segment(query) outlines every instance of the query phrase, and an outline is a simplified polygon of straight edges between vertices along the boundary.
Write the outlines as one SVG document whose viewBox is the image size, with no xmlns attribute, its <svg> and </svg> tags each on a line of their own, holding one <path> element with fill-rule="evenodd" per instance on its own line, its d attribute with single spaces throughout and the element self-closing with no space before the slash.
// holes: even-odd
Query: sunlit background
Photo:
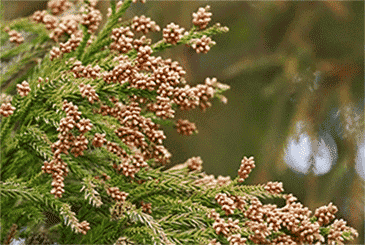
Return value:
<svg viewBox="0 0 365 245">
<path fill-rule="evenodd" d="M 176 116 L 196 123 L 200 134 L 188 137 L 178 135 L 174 128 L 165 127 L 165 145 L 173 155 L 171 165 L 184 162 L 190 157 L 201 156 L 205 172 L 210 174 L 236 177 L 243 156 L 255 156 L 256 166 L 245 184 L 255 184 L 277 181 L 283 182 L 285 191 L 294 194 L 306 206 L 313 210 L 332 201 L 340 210 L 335 217 L 344 219 L 359 232 L 359 237 L 352 244 L 364 244 L 364 170 L 365 146 L 364 121 L 364 2 L 310 2 L 270 1 L 264 2 L 224 1 L 149 1 L 145 4 L 137 3 L 128 10 L 125 19 L 142 15 L 150 17 L 163 28 L 172 21 L 188 30 L 192 27 L 192 13 L 207 5 L 211 5 L 212 23 L 218 22 L 230 28 L 229 33 L 213 37 L 217 44 L 206 54 L 196 54 L 193 49 L 183 46 L 156 54 L 179 62 L 187 72 L 187 80 L 192 85 L 203 83 L 206 77 L 216 77 L 221 82 L 230 85 L 231 89 L 224 95 L 229 99 L 226 105 L 217 100 L 213 102 L 213 106 L 204 113 L 199 109 L 187 112 L 177 112 Z M 4 1 L 4 16 L 6 20 L 21 16 L 27 16 L 39 9 L 46 9 L 46 2 L 38 1 L 25 2 L 17 1 Z M 108 2 L 102 1 L 97 5 L 106 17 Z M 151 36 L 153 41 L 161 39 L 161 33 Z"/>
</svg>

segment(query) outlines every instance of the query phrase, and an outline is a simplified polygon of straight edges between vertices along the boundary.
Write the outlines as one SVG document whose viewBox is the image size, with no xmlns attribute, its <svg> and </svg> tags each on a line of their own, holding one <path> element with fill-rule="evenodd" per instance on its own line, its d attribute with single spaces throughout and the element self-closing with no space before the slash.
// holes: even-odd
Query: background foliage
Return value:
<svg viewBox="0 0 365 245">
<path fill-rule="evenodd" d="M 147 1 L 147 4 L 132 6 L 128 12 L 126 18 L 144 14 L 163 27 L 172 21 L 182 26 L 190 26 L 191 14 L 199 7 L 210 5 L 213 13 L 212 22 L 219 22 L 229 27 L 231 31 L 224 35 L 213 37 L 220 48 L 214 48 L 206 55 L 196 54 L 194 50 L 183 47 L 179 47 L 165 51 L 162 58 L 171 57 L 179 62 L 187 72 L 187 80 L 193 85 L 199 83 L 212 74 L 232 88 L 224 95 L 228 98 L 228 105 L 223 105 L 217 102 L 203 114 L 199 111 L 179 112 L 176 117 L 186 118 L 197 124 L 199 135 L 187 137 L 180 136 L 174 130 L 164 129 L 167 137 L 165 145 L 173 155 L 172 164 L 180 163 L 192 156 L 202 156 L 205 171 L 209 174 L 236 177 L 241 157 L 255 155 L 256 167 L 247 180 L 247 184 L 257 184 L 269 181 L 280 181 L 284 183 L 285 193 L 294 193 L 305 206 L 312 210 L 331 201 L 340 208 L 336 216 L 344 219 L 359 232 L 359 237 L 353 243 L 364 244 L 364 205 L 363 198 L 364 182 L 355 170 L 356 157 L 361 144 L 364 140 L 363 114 L 364 96 L 364 6 L 362 2 L 239 2 Z M 314 140 L 319 134 L 328 133 L 336 142 L 338 157 L 330 171 L 319 177 L 313 173 L 301 174 L 294 171 L 285 163 L 284 158 L 289 137 L 301 135 L 295 129 L 298 121 L 305 121 L 304 131 Z M 46 9 L 46 1 L 3 1 L 4 19 L 9 20 L 17 17 L 31 15 L 35 10 Z M 356 107 L 361 118 L 347 127 L 345 112 L 348 106 L 353 106 L 349 111 L 354 112 Z M 312 74 L 317 70 L 321 72 L 317 89 L 314 84 L 315 78 Z M 98 6 L 105 16 L 108 3 L 100 1 Z M 15 88 L 14 84 L 2 84 L 2 90 L 10 91 Z M 23 73 L 18 74 L 20 80 L 29 67 L 25 67 Z M 348 113 L 354 122 L 357 114 Z"/>
</svg>

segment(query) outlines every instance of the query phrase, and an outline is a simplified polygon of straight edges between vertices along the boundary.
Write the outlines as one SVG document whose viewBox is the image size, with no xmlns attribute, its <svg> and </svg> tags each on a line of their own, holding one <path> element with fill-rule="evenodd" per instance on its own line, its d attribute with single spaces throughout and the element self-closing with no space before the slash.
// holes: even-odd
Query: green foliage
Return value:
<svg viewBox="0 0 365 245">
<path fill-rule="evenodd" d="M 26 96 L 14 95 L 11 103 L 16 109 L 12 115 L 1 118 L 1 205 L 2 209 L 1 224 L 1 240 L 5 237 L 13 222 L 21 227 L 27 226 L 27 230 L 19 236 L 33 242 L 35 233 L 45 228 L 44 235 L 54 242 L 65 244 L 111 244 L 124 237 L 134 244 L 207 244 L 213 239 L 228 244 L 227 235 L 223 236 L 213 227 L 214 219 L 208 217 L 213 209 L 221 216 L 237 219 L 240 229 L 236 232 L 247 238 L 254 233 L 245 226 L 248 219 L 244 213 L 249 207 L 237 208 L 229 215 L 221 207 L 216 196 L 223 193 L 232 197 L 244 196 L 248 198 L 257 197 L 264 199 L 285 198 L 285 194 L 275 194 L 265 189 L 263 185 L 243 185 L 236 179 L 210 187 L 196 182 L 207 177 L 205 173 L 186 165 L 176 169 L 164 169 L 163 160 L 148 155 L 158 153 L 157 143 L 142 130 L 150 121 L 158 125 L 173 126 L 174 119 L 166 119 L 147 109 L 145 104 L 136 102 L 141 107 L 140 115 L 146 121 L 134 123 L 133 132 L 140 131 L 147 146 L 138 150 L 117 136 L 116 130 L 124 119 L 113 116 L 111 110 L 117 110 L 118 115 L 123 113 L 111 99 L 116 99 L 124 106 L 129 106 L 135 97 L 151 102 L 157 102 L 158 90 L 140 89 L 132 86 L 131 82 L 117 83 L 107 83 L 103 77 L 103 72 L 109 72 L 118 66 L 119 62 L 113 61 L 117 53 L 101 49 L 112 44 L 111 33 L 115 27 L 130 25 L 131 21 L 118 22 L 133 1 L 127 0 L 117 9 L 115 1 L 111 2 L 111 16 L 94 41 L 88 44 L 91 35 L 85 25 L 79 25 L 84 35 L 76 50 L 51 59 L 49 31 L 41 24 L 36 24 L 26 19 L 16 20 L 8 25 L 12 29 L 37 35 L 16 47 L 6 43 L 10 47 L 1 54 L 0 59 L 9 61 L 0 85 L 7 88 L 6 92 L 14 92 L 16 85 L 26 78 L 31 90 Z M 216 24 L 204 30 L 193 27 L 176 45 L 187 44 L 193 39 L 224 33 L 229 29 Z M 72 74 L 71 58 L 80 60 L 83 66 L 100 66 L 102 71 L 97 78 L 84 77 L 78 78 Z M 76 105 L 81 118 L 90 120 L 92 128 L 81 133 L 80 121 L 64 125 L 63 120 L 71 117 L 69 108 L 65 109 L 65 102 Z M 73 137 L 84 136 L 88 146 L 79 156 L 72 152 L 79 144 L 74 142 L 70 151 L 59 146 L 68 140 L 78 142 L 74 138 L 65 139 L 68 131 Z M 124 168 L 126 163 L 139 160 L 138 156 L 142 156 L 147 166 L 141 167 L 132 177 Z M 80 84 L 91 85 L 98 97 L 98 102 L 91 103 L 80 91 Z M 152 55 L 174 46 L 161 40 L 151 45 Z M 215 98 L 221 99 L 228 86 L 210 85 Z M 104 134 L 108 142 L 106 147 L 99 147 L 94 143 L 96 134 Z M 127 59 L 139 66 L 138 51 L 134 49 L 125 54 Z M 36 57 L 42 58 L 23 75 L 17 73 Z M 290 236 L 296 236 L 285 230 L 268 235 L 270 240 L 284 233 Z M 116 187 L 127 196 L 118 200 L 118 194 L 112 193 L 111 187 Z M 57 216 L 57 224 L 50 224 L 48 216 Z M 52 176 L 47 175 L 47 165 L 52 165 Z M 65 191 L 58 197 L 55 185 Z M 49 78 L 49 82 L 39 82 L 37 77 Z M 104 107 L 111 109 L 106 113 L 96 113 Z M 115 143 L 120 151 L 111 149 L 110 142 Z M 7 39 L 2 27 L 1 40 Z M 343 234 L 350 240 L 353 232 Z M 141 202 L 152 204 L 147 209 Z M 185 95 L 185 101 L 191 100 L 190 95 Z M 100 175 L 110 177 L 104 181 Z M 175 104 L 171 107 L 175 110 L 179 107 Z M 71 125 L 67 132 L 64 127 Z M 166 159 L 169 153 L 163 153 Z M 324 236 L 328 233 L 322 229 Z"/>
</svg>

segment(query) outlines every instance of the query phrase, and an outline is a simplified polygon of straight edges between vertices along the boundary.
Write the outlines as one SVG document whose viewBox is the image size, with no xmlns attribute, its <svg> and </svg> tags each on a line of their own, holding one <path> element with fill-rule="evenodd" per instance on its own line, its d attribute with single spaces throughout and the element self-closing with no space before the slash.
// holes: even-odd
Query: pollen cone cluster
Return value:
<svg viewBox="0 0 365 245">
<path fill-rule="evenodd" d="M 331 203 L 317 209 L 314 214 L 291 194 L 283 194 L 283 184 L 279 182 L 268 182 L 262 185 L 248 185 L 242 184 L 256 165 L 253 157 L 242 159 L 237 178 L 209 175 L 203 172 L 201 157 L 193 157 L 176 167 L 163 170 L 173 157 L 164 145 L 165 135 L 162 126 L 173 126 L 181 135 L 191 135 L 198 132 L 195 123 L 186 120 L 175 118 L 177 109 L 190 110 L 199 107 L 204 111 L 212 105 L 212 99 L 217 98 L 226 104 L 228 99 L 221 94 L 230 87 L 218 82 L 217 78 L 206 78 L 205 83 L 194 86 L 189 85 L 185 71 L 178 61 L 163 58 L 154 54 L 176 45 L 184 44 L 193 48 L 198 53 L 206 53 L 216 44 L 210 37 L 229 30 L 218 23 L 206 29 L 211 19 L 210 7 L 201 8 L 193 14 L 192 29 L 188 31 L 173 22 L 166 26 L 159 35 L 161 40 L 154 43 L 147 35 L 162 29 L 152 20 L 143 15 L 125 20 L 122 15 L 132 1 L 111 2 L 105 28 L 96 33 L 102 20 L 101 12 L 96 9 L 97 0 L 78 1 L 52 0 L 48 2 L 48 10 L 37 11 L 30 17 L 32 25 L 43 29 L 43 39 L 48 40 L 46 44 L 56 42 L 55 46 L 46 51 L 47 60 L 40 62 L 33 77 L 17 85 L 17 94 L 12 98 L 0 95 L 1 135 L 10 135 L 5 157 L 11 164 L 10 153 L 16 155 L 14 162 L 17 166 L 6 167 L 5 174 L 24 167 L 35 171 L 29 184 L 37 184 L 37 189 L 28 188 L 18 195 L 39 195 L 34 200 L 41 201 L 65 222 L 51 228 L 63 232 L 66 225 L 85 236 L 67 236 L 68 242 L 81 238 L 78 242 L 108 243 L 123 233 L 136 239 L 118 239 L 118 244 L 218 244 L 223 241 L 232 245 L 255 244 L 341 244 L 359 234 L 342 220 L 334 219 L 338 208 Z M 16 24 L 3 29 L 9 34 L 10 41 L 18 43 L 24 42 L 18 32 L 10 30 Z M 285 199 L 285 207 L 260 202 L 262 197 Z M 39 159 L 43 162 L 42 172 L 52 176 L 37 175 Z M 30 158 L 23 155 L 22 147 L 33 154 Z M 36 190 L 47 190 L 48 194 L 41 197 Z M 79 222 L 76 216 L 92 220 Z M 79 197 L 75 191 L 81 189 L 83 197 Z M 88 215 L 87 199 L 92 206 Z M 77 211 L 71 212 L 71 206 L 66 202 L 70 202 Z M 33 219 L 34 212 L 24 218 Z M 25 44 L 15 48 L 20 50 Z M 86 235 L 94 227 L 93 233 Z"/>
<path fill-rule="evenodd" d="M 29 83 L 25 81 L 21 82 L 23 83 L 17 85 L 17 90 L 19 94 L 19 95 L 23 97 L 28 95 L 28 94 L 31 90 L 29 86 Z"/>
<path fill-rule="evenodd" d="M 204 29 L 207 26 L 211 19 L 212 13 L 208 12 L 210 10 L 210 6 L 208 5 L 204 8 L 200 7 L 197 13 L 194 13 L 192 14 L 193 18 L 193 24 L 200 27 L 200 29 Z"/>
<path fill-rule="evenodd" d="M 22 37 L 20 33 L 14 30 L 9 31 L 8 33 L 10 37 L 10 42 L 13 42 L 19 45 L 20 44 L 24 42 L 24 38 Z"/>
</svg>

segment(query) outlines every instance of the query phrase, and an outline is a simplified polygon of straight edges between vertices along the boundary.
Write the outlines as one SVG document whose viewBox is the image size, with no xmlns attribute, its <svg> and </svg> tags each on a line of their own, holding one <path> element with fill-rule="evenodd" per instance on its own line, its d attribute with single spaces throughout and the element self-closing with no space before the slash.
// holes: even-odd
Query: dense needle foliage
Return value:
<svg viewBox="0 0 365 245">
<path fill-rule="evenodd" d="M 13 238 L 27 238 L 26 243 L 101 244 L 286 244 L 340 243 L 353 239 L 357 232 L 343 221 L 334 218 L 338 208 L 331 204 L 319 208 L 313 213 L 297 201 L 292 194 L 283 194 L 282 183 L 273 182 L 254 186 L 242 184 L 255 166 L 254 157 L 243 157 L 237 178 L 207 176 L 202 170 L 202 160 L 198 157 L 189 158 L 185 163 L 169 169 L 164 168 L 171 155 L 163 145 L 165 136 L 159 125 L 175 127 L 178 132 L 185 135 L 197 133 L 194 123 L 173 117 L 176 110 L 205 109 L 211 106 L 210 99 L 219 98 L 224 104 L 228 100 L 221 94 L 230 87 L 208 77 L 204 83 L 191 88 L 184 78 L 185 71 L 176 61 L 154 56 L 165 49 L 184 44 L 200 53 L 206 53 L 216 44 L 211 37 L 229 30 L 219 24 L 208 26 L 211 15 L 209 5 L 193 14 L 192 28 L 188 31 L 174 23 L 162 28 L 145 16 L 137 16 L 130 20 L 122 20 L 123 15 L 130 5 L 139 3 L 111 1 L 107 22 L 103 28 L 99 28 L 102 16 L 95 6 L 97 1 L 71 2 L 65 0 L 50 0 L 47 11 L 37 11 L 29 18 L 16 20 L 1 28 L 2 53 L 0 58 L 5 61 L 2 71 L 1 85 L 6 88 L 0 102 L 1 124 L 1 240 L 8 245 Z M 162 39 L 154 43 L 145 36 L 148 32 L 162 32 Z M 281 207 L 262 203 L 264 199 L 282 199 L 286 203 Z M 20 234 L 15 231 L 25 225 L 27 230 Z M 18 73 L 23 68 L 26 74 Z"/>
</svg>

